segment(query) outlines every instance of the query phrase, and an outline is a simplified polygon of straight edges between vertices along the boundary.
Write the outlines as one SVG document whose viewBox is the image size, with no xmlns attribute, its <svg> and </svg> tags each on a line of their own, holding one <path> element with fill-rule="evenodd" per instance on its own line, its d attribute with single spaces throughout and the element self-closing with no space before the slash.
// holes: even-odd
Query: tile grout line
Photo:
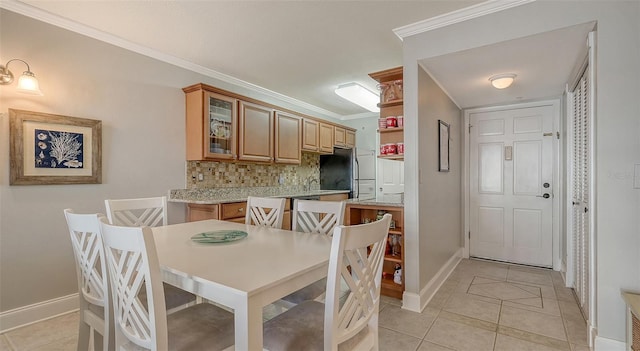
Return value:
<svg viewBox="0 0 640 351">
<path fill-rule="evenodd" d="M 496 333 L 494 342 L 494 346 L 493 350 L 495 351 L 496 346 L 497 344 L 497 340 L 498 332 L 500 329 L 500 324 L 502 313 L 502 311 L 504 300 L 501 299 L 500 302 L 501 300 L 498 316 L 498 320 L 496 324 Z"/>
</svg>

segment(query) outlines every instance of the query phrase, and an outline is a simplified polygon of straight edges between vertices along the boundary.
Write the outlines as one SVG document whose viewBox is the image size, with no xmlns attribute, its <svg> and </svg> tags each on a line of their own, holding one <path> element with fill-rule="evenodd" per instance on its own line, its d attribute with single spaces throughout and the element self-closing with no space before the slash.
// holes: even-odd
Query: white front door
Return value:
<svg viewBox="0 0 640 351">
<path fill-rule="evenodd" d="M 469 113 L 471 126 L 469 155 L 470 165 L 470 256 L 492 259 L 509 262 L 552 267 L 552 254 L 553 164 L 553 138 L 557 137 L 553 129 L 554 107 L 549 105 L 473 113 Z"/>
<path fill-rule="evenodd" d="M 403 200 L 404 186 L 404 161 L 378 159 L 378 175 L 377 179 L 378 189 L 376 196 L 377 200 L 381 201 L 396 202 Z"/>
</svg>

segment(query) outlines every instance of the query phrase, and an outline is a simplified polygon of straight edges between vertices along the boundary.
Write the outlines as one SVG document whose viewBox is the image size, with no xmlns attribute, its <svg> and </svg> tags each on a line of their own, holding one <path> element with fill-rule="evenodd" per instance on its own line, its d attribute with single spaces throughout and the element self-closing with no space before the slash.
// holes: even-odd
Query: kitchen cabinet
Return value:
<svg viewBox="0 0 640 351">
<path fill-rule="evenodd" d="M 348 203 L 346 208 L 345 225 L 354 225 L 374 221 L 385 213 L 390 213 L 392 216 L 392 222 L 389 229 L 388 237 L 383 266 L 383 275 L 381 287 L 381 294 L 402 299 L 405 284 L 404 259 L 404 214 L 403 207 L 390 206 L 371 204 L 366 204 Z"/>
<path fill-rule="evenodd" d="M 332 154 L 334 145 L 334 126 L 330 124 L 326 123 L 320 122 L 319 131 L 319 152 L 326 154 Z"/>
<path fill-rule="evenodd" d="M 238 160 L 245 161 L 270 162 L 274 160 L 274 113 L 273 109 L 258 104 L 240 101 L 239 106 L 239 143 Z"/>
<path fill-rule="evenodd" d="M 203 89 L 201 85 L 185 88 L 186 100 L 186 129 L 187 137 L 186 144 L 187 160 L 219 159 L 228 160 L 234 159 L 237 154 L 237 99 Z"/>
<path fill-rule="evenodd" d="M 319 145 L 320 131 L 319 127 L 320 123 L 317 121 L 312 119 L 304 118 L 303 123 L 303 130 L 302 134 L 303 136 L 302 145 L 302 149 L 306 151 L 315 152 L 319 152 Z"/>
<path fill-rule="evenodd" d="M 340 201 L 347 200 L 348 198 L 348 194 L 344 193 L 339 193 L 341 194 L 337 194 L 321 195 L 319 198 L 320 201 Z"/>
<path fill-rule="evenodd" d="M 187 203 L 187 221 L 189 222 L 205 220 L 210 219 L 219 219 L 219 205 L 215 204 L 205 204 Z"/>
<path fill-rule="evenodd" d="M 247 201 L 239 201 L 241 202 L 236 202 L 217 204 L 207 204 L 187 203 L 187 221 L 190 222 L 211 219 L 215 219 L 241 223 L 245 223 Z M 286 201 L 285 210 L 283 217 L 283 229 L 291 230 L 291 210 L 290 201 Z"/>
<path fill-rule="evenodd" d="M 339 134 L 337 139 L 340 147 L 355 147 L 355 131 L 347 127 L 339 126 L 256 100 L 204 84 L 200 83 L 183 88 L 186 99 L 186 150 L 188 161 L 217 160 L 291 164 L 301 164 L 301 150 L 325 154 L 333 154 L 336 126 Z"/>
<path fill-rule="evenodd" d="M 275 151 L 274 149 L 276 163 L 285 164 L 301 164 L 302 157 L 301 153 L 302 125 L 302 118 L 293 114 L 285 113 L 287 112 L 276 111 L 275 118 Z"/>
<path fill-rule="evenodd" d="M 241 223 L 245 223 L 246 217 L 246 212 L 247 202 L 245 201 L 241 201 L 243 202 L 227 203 L 220 204 L 220 215 L 218 219 L 234 222 Z"/>
<path fill-rule="evenodd" d="M 344 128 L 336 126 L 334 128 L 334 146 L 337 147 L 345 147 L 346 145 L 346 132 L 345 128 Z"/>
<path fill-rule="evenodd" d="M 395 117 L 398 122 L 398 116 L 403 116 L 403 96 L 402 92 L 403 80 L 403 66 L 369 74 L 374 80 L 378 81 L 381 89 L 380 100 L 380 118 L 385 119 L 390 116 Z M 380 141 L 378 157 L 387 159 L 400 160 L 404 160 L 404 123 L 395 126 L 387 124 L 386 128 L 379 127 L 379 139 Z M 381 152 L 385 150 L 396 150 L 392 152 Z M 390 146 L 385 149 L 385 145 Z"/>
<path fill-rule="evenodd" d="M 348 130 L 348 128 L 345 132 L 345 147 L 348 148 L 355 148 L 356 142 L 356 132 L 352 130 Z"/>
</svg>

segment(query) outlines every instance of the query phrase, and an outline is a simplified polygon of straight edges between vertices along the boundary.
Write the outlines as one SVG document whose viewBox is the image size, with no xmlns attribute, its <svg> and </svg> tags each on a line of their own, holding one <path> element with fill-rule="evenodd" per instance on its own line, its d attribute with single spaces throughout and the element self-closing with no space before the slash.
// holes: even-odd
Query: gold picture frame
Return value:
<svg viewBox="0 0 640 351">
<path fill-rule="evenodd" d="M 9 109 L 10 155 L 10 185 L 86 184 L 102 184 L 101 164 L 102 160 L 101 148 L 102 144 L 102 122 L 98 120 L 65 116 L 21 110 Z"/>
</svg>

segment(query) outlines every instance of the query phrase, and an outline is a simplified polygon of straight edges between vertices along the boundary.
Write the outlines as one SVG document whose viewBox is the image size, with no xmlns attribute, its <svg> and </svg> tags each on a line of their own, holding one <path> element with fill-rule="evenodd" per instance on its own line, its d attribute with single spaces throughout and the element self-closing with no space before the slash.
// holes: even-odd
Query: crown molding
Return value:
<svg viewBox="0 0 640 351">
<path fill-rule="evenodd" d="M 134 43 L 122 38 L 74 21 L 62 17 L 21 2 L 16 0 L 0 0 L 0 7 L 13 12 L 59 27 L 100 41 L 105 42 L 136 53 L 182 68 L 237 86 L 304 109 L 318 113 L 326 117 L 342 120 L 344 116 L 319 107 L 245 81 L 185 60 L 159 51 L 145 46 Z"/>
<path fill-rule="evenodd" d="M 342 120 L 351 120 L 365 118 L 379 118 L 380 115 L 379 112 L 364 112 L 362 113 L 347 115 L 342 116 Z"/>
<path fill-rule="evenodd" d="M 437 16 L 394 29 L 392 30 L 400 40 L 415 35 L 469 20 L 505 10 L 511 8 L 523 5 L 536 0 L 490 0 L 475 5 Z"/>
</svg>

